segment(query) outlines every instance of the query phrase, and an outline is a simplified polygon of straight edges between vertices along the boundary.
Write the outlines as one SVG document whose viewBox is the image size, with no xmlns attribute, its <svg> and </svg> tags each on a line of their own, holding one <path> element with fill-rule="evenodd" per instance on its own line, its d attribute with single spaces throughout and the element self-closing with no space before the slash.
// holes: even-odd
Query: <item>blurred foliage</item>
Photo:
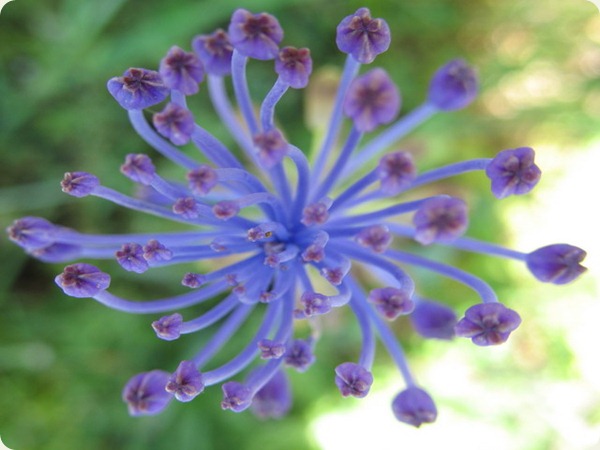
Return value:
<svg viewBox="0 0 600 450">
<path fill-rule="evenodd" d="M 124 112 L 105 91 L 106 80 L 131 66 L 154 68 L 172 44 L 188 48 L 192 37 L 227 25 L 230 14 L 236 7 L 273 12 L 286 30 L 285 44 L 310 47 L 316 67 L 342 65 L 344 58 L 335 47 L 335 28 L 340 19 L 362 5 L 370 7 L 374 16 L 386 18 L 393 33 L 392 47 L 374 63 L 387 68 L 402 90 L 405 112 L 422 102 L 430 75 L 442 62 L 461 55 L 479 68 L 483 95 L 467 110 L 435 117 L 405 140 L 402 146 L 414 152 L 423 169 L 459 159 L 491 155 L 500 149 L 528 144 L 532 136 L 541 136 L 568 152 L 573 142 L 583 145 L 596 137 L 600 107 L 600 54 L 597 47 L 600 25 L 594 5 L 586 2 L 539 2 L 476 0 L 377 0 L 357 1 L 275 0 L 165 1 L 155 0 L 16 0 L 5 6 L 0 17 L 0 223 L 3 228 L 22 215 L 34 215 L 89 232 L 122 232 L 164 228 L 163 222 L 152 221 L 96 199 L 76 200 L 62 194 L 56 183 L 68 169 L 93 171 L 106 184 L 128 192 L 130 186 L 117 171 L 126 153 L 147 152 L 147 148 L 130 127 Z M 220 390 L 213 387 L 191 404 L 173 404 L 159 417 L 130 419 L 120 398 L 120 389 L 132 374 L 154 368 L 170 370 L 202 344 L 197 335 L 171 344 L 156 340 L 148 324 L 151 319 L 112 312 L 93 302 L 64 297 L 52 281 L 62 266 L 36 262 L 2 236 L 0 246 L 0 434 L 7 445 L 17 450 L 112 449 L 309 449 L 318 447 L 306 426 L 316 413 L 345 406 L 332 383 L 334 365 L 357 354 L 360 336 L 348 313 L 336 314 L 317 350 L 318 362 L 308 373 L 293 377 L 296 405 L 288 418 L 263 424 L 248 413 L 236 415 L 219 410 Z M 469 175 L 447 188 L 468 198 L 474 211 L 470 235 L 501 242 L 506 234 L 483 177 Z M 441 247 L 428 254 L 473 270 L 505 294 L 515 275 L 478 256 L 457 254 Z M 294 143 L 310 149 L 311 135 L 301 122 L 302 92 L 290 92 L 278 107 L 278 119 Z M 125 275 L 114 277 L 124 293 L 140 299 L 176 292 L 176 275 L 166 270 L 137 284 Z M 449 291 L 458 310 L 472 300 L 469 292 L 446 280 L 416 272 L 414 276 L 426 282 L 425 294 L 443 299 Z M 439 348 L 414 338 L 403 322 L 396 327 L 413 363 L 421 368 Z M 203 126 L 230 143 L 202 92 L 190 102 Z M 255 99 L 266 93 L 274 79 L 271 63 L 251 63 L 250 76 Z M 569 350 L 551 333 L 546 333 L 557 377 L 569 377 Z M 501 369 L 487 381 L 501 383 L 509 376 Z M 513 376 L 527 378 L 540 369 L 534 365 Z M 239 333 L 231 347 L 241 348 L 244 333 Z M 381 355 L 378 364 L 388 366 L 387 356 Z M 174 170 L 157 159 L 160 170 Z"/>
</svg>

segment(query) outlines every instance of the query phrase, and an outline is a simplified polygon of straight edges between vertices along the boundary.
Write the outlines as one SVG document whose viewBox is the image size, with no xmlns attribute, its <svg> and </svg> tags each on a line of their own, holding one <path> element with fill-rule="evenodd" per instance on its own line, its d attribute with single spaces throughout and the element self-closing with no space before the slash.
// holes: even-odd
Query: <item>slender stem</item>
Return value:
<svg viewBox="0 0 600 450">
<path fill-rule="evenodd" d="M 274 85 L 266 96 L 261 106 L 260 113 L 260 117 L 263 130 L 266 131 L 274 128 L 274 112 L 276 104 L 278 103 L 288 89 L 289 88 L 289 84 L 281 80 L 279 76 Z"/>
<path fill-rule="evenodd" d="M 363 310 L 367 315 L 377 330 L 380 338 L 387 350 L 399 369 L 408 387 L 410 387 L 416 384 L 409 367 L 403 349 L 392 332 L 379 316 L 367 302 L 365 294 L 351 276 L 349 276 L 349 283 L 354 294 L 354 298 L 357 304 L 361 306 Z"/>
<path fill-rule="evenodd" d="M 358 168 L 363 167 L 366 163 L 391 146 L 411 131 L 431 117 L 438 109 L 426 103 L 424 103 L 400 119 L 365 145 L 361 151 L 352 159 L 351 163 L 344 172 L 344 175 L 353 174 Z"/>
<path fill-rule="evenodd" d="M 248 58 L 242 55 L 236 50 L 234 49 L 232 57 L 232 79 L 234 91 L 240 110 L 245 120 L 251 135 L 255 135 L 260 131 L 254 114 L 253 107 L 248 88 L 246 76 L 246 66 Z"/>
<path fill-rule="evenodd" d="M 350 301 L 350 306 L 358 320 L 362 335 L 362 346 L 359 360 L 359 364 L 369 371 L 371 370 L 374 361 L 376 346 L 375 348 L 376 342 L 371 322 L 369 321 L 368 314 L 364 307 L 354 296 Z"/>
<path fill-rule="evenodd" d="M 335 186 L 335 184 L 349 160 L 350 156 L 360 141 L 363 135 L 363 133 L 359 131 L 353 126 L 342 149 L 340 156 L 325 179 L 317 188 L 311 197 L 311 201 L 314 202 L 319 200 L 327 195 Z"/>
<path fill-rule="evenodd" d="M 202 289 L 171 297 L 144 302 L 137 302 L 128 300 L 114 295 L 105 290 L 92 297 L 97 301 L 112 309 L 126 312 L 139 314 L 160 313 L 174 310 L 194 305 L 210 299 L 227 289 L 229 285 L 224 281 L 220 281 Z"/>
<path fill-rule="evenodd" d="M 191 137 L 193 142 L 200 151 L 204 153 L 206 157 L 216 165 L 223 167 L 229 167 L 242 168 L 242 165 L 223 143 L 199 125 L 195 124 L 193 133 Z"/>
<path fill-rule="evenodd" d="M 234 139 L 237 143 L 254 162 L 258 162 L 254 149 L 254 146 L 251 138 L 243 128 L 238 120 L 229 100 L 226 93 L 223 77 L 208 74 L 208 87 L 209 93 L 213 106 L 222 122 L 223 122 Z"/>
<path fill-rule="evenodd" d="M 347 56 L 339 86 L 337 92 L 334 106 L 327 130 L 326 136 L 317 156 L 317 161 L 314 163 L 311 183 L 316 183 L 319 179 L 334 145 L 342 122 L 343 102 L 350 84 L 357 74 L 361 64 L 351 56 Z"/>
<path fill-rule="evenodd" d="M 386 250 L 385 255 L 400 262 L 422 267 L 428 270 L 439 273 L 455 280 L 469 287 L 475 291 L 484 303 L 498 302 L 497 295 L 489 285 L 478 277 L 449 265 L 427 259 L 423 257 L 405 252 L 396 250 Z"/>
<path fill-rule="evenodd" d="M 238 355 L 228 362 L 217 368 L 203 373 L 204 383 L 207 386 L 213 385 L 231 377 L 247 367 L 251 363 L 258 351 L 258 342 L 266 337 L 273 326 L 276 318 L 281 308 L 281 301 L 268 305 L 266 313 L 262 323 L 252 340 L 248 344 Z"/>
<path fill-rule="evenodd" d="M 189 334 L 206 328 L 215 323 L 229 313 L 235 306 L 240 304 L 234 294 L 230 294 L 227 298 L 221 301 L 214 307 L 208 311 L 194 319 L 189 321 L 183 322 L 180 330 L 181 334 Z"/>
<path fill-rule="evenodd" d="M 201 351 L 196 354 L 192 360 L 199 369 L 216 353 L 220 350 L 223 346 L 239 328 L 244 321 L 253 309 L 255 305 L 248 305 L 240 304 L 208 342 L 202 349 Z"/>
</svg>

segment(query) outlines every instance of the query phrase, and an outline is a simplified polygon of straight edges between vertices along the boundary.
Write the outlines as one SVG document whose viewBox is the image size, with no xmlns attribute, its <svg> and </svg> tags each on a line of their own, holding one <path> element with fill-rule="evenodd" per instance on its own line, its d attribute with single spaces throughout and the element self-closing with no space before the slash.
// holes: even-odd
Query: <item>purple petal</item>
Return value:
<svg viewBox="0 0 600 450">
<path fill-rule="evenodd" d="M 152 415 L 160 413 L 168 404 L 172 398 L 171 394 L 166 392 L 165 388 L 170 376 L 168 372 L 157 370 L 138 374 L 131 378 L 123 389 L 122 397 L 128 406 L 129 414 L 133 416 L 148 415 Z"/>
<path fill-rule="evenodd" d="M 73 297 L 82 298 L 92 297 L 105 290 L 110 286 L 110 276 L 94 266 L 86 263 L 77 263 L 65 267 L 62 273 L 55 278 L 56 284 L 68 295 Z"/>
</svg>

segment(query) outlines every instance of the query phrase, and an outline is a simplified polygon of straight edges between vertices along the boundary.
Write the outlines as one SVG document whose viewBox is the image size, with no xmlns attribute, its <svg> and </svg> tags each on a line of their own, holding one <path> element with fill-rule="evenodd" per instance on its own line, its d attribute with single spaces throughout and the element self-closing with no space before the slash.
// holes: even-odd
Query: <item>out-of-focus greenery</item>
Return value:
<svg viewBox="0 0 600 450">
<path fill-rule="evenodd" d="M 393 35 L 392 48 L 373 63 L 386 68 L 401 88 L 405 112 L 422 102 L 430 74 L 444 61 L 460 55 L 479 68 L 483 93 L 475 104 L 463 111 L 437 116 L 406 139 L 403 145 L 415 153 L 422 169 L 466 158 L 492 155 L 500 149 L 540 142 L 556 149 L 554 165 L 568 171 L 569 161 L 598 138 L 600 107 L 600 16 L 594 5 L 583 0 L 542 2 L 475 0 L 368 0 L 364 1 L 266 0 L 175 1 L 145 0 L 15 0 L 4 7 L 0 16 L 0 223 L 4 228 L 21 215 L 35 215 L 88 232 L 125 232 L 149 230 L 147 219 L 97 199 L 76 200 L 61 193 L 57 183 L 67 169 L 95 172 L 105 184 L 129 192 L 130 184 L 117 171 L 126 153 L 151 152 L 129 126 L 126 115 L 105 90 L 106 80 L 131 66 L 154 68 L 172 44 L 188 48 L 192 36 L 226 25 L 231 12 L 238 7 L 275 13 L 285 30 L 285 44 L 310 47 L 316 67 L 340 67 L 344 59 L 334 46 L 335 27 L 341 18 L 363 5 L 371 8 L 374 16 L 387 19 Z M 248 413 L 237 415 L 219 410 L 220 390 L 212 387 L 190 404 L 173 404 L 160 417 L 130 419 L 120 398 L 120 389 L 132 374 L 155 368 L 173 370 L 179 361 L 193 354 L 206 338 L 204 334 L 169 343 L 157 340 L 148 324 L 154 317 L 131 316 L 106 309 L 92 301 L 68 298 L 52 282 L 62 265 L 44 264 L 29 258 L 2 236 L 0 248 L 0 437 L 15 450 L 114 449 L 313 449 L 325 444 L 315 436 L 311 422 L 320 414 L 357 406 L 359 401 L 340 399 L 333 384 L 333 369 L 339 362 L 357 357 L 360 336 L 351 316 L 342 312 L 324 325 L 316 363 L 307 374 L 293 375 L 295 407 L 286 419 L 262 423 Z M 480 389 L 511 400 L 486 413 L 452 396 L 454 385 L 432 393 L 441 401 L 440 417 L 457 412 L 463 428 L 470 431 L 490 425 L 490 417 L 511 433 L 524 433 L 519 449 L 569 449 L 556 427 L 520 394 L 544 387 L 535 380 L 577 380 L 581 374 L 565 332 L 546 328 L 544 303 L 583 292 L 572 287 L 536 289 L 533 279 L 520 273 L 517 264 L 432 248 L 428 254 L 462 266 L 489 281 L 532 325 L 516 338 L 514 363 L 508 353 L 471 353 L 461 362 L 472 365 Z M 477 173 L 448 183 L 446 190 L 467 197 L 473 212 L 470 235 L 498 242 L 514 241 L 501 214 L 503 206 L 516 203 L 526 210 L 530 204 L 527 198 L 493 202 L 484 177 Z M 467 353 L 468 343 L 422 343 L 402 321 L 395 327 L 417 372 L 435 373 L 436 361 L 455 356 L 446 349 L 453 345 Z M 136 278 L 111 271 L 120 293 L 141 299 L 178 292 L 177 272 L 167 270 Z M 293 141 L 303 148 L 310 148 L 310 133 L 302 123 L 302 92 L 291 92 L 278 107 L 278 120 Z M 426 295 L 448 301 L 460 311 L 475 300 L 471 293 L 446 280 L 416 272 Z M 203 92 L 191 101 L 199 122 L 229 143 Z M 255 99 L 266 93 L 274 79 L 270 63 L 251 63 L 250 76 Z M 382 350 L 376 361 L 375 377 L 390 378 L 389 361 Z M 582 423 L 598 427 L 600 416 L 590 408 Z M 583 207 L 573 222 L 587 221 L 591 214 Z M 243 346 L 243 331 L 232 343 L 233 349 Z M 172 167 L 155 157 L 160 170 L 173 171 Z M 400 441 L 406 426 L 393 423 Z M 577 242 L 577 238 L 564 233 L 556 238 Z M 587 292 L 596 286 L 592 281 L 582 281 Z M 446 365 L 459 372 L 446 374 L 454 380 L 462 369 Z M 535 433 L 523 424 L 526 419 L 535 425 Z M 573 192 L 574 199 L 591 193 Z M 590 387 L 589 396 L 600 395 Z"/>
</svg>

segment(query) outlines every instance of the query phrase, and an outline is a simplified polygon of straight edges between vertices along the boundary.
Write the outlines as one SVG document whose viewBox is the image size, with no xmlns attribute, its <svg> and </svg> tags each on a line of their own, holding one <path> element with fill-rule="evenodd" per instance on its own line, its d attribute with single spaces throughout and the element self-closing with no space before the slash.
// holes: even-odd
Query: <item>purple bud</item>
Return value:
<svg viewBox="0 0 600 450">
<path fill-rule="evenodd" d="M 537 279 L 543 282 L 547 282 L 559 285 L 569 283 L 584 273 L 588 269 L 580 264 L 586 258 L 586 253 L 583 249 L 567 244 L 553 244 L 536 250 L 530 253 L 526 257 L 526 263 L 528 268 Z"/>
<path fill-rule="evenodd" d="M 207 73 L 222 76 L 230 74 L 231 70 L 231 63 L 233 48 L 226 32 L 218 28 L 215 32 L 209 35 L 200 35 L 195 37 L 192 42 L 192 47 L 199 57 L 202 62 Z"/>
<path fill-rule="evenodd" d="M 173 212 L 187 219 L 193 219 L 198 217 L 200 213 L 200 209 L 198 204 L 193 197 L 183 197 L 176 200 L 172 207 Z"/>
<path fill-rule="evenodd" d="M 367 395 L 373 382 L 373 377 L 370 371 L 358 364 L 350 362 L 346 362 L 337 366 L 335 370 L 335 382 L 343 397 L 353 396 L 357 398 L 362 398 Z"/>
<path fill-rule="evenodd" d="M 55 243 L 45 247 L 32 249 L 28 249 L 28 253 L 41 261 L 49 263 L 58 263 L 71 261 L 79 257 L 82 253 L 82 249 L 80 246 L 61 243 Z"/>
<path fill-rule="evenodd" d="M 288 347 L 284 356 L 284 363 L 288 366 L 294 367 L 299 372 L 304 372 L 314 363 L 315 359 L 311 345 L 308 341 L 296 339 Z"/>
<path fill-rule="evenodd" d="M 169 95 L 170 91 L 164 84 L 158 72 L 140 68 L 130 68 L 124 72 L 122 77 L 114 77 L 107 82 L 107 87 L 110 93 L 125 110 L 140 110 L 152 106 L 161 102 Z"/>
<path fill-rule="evenodd" d="M 28 216 L 15 220 L 6 230 L 10 239 L 18 245 L 28 250 L 46 247 L 54 242 L 54 235 L 58 227 L 45 219 L 37 217 Z"/>
<path fill-rule="evenodd" d="M 212 211 L 215 217 L 221 220 L 228 220 L 237 215 L 240 209 L 237 203 L 233 201 L 221 201 L 213 205 Z"/>
<path fill-rule="evenodd" d="M 318 202 L 316 203 L 310 204 L 303 209 L 301 223 L 307 226 L 316 225 L 314 224 L 320 225 L 324 224 L 328 220 L 329 216 L 329 205 L 323 202 Z"/>
<path fill-rule="evenodd" d="M 390 30 L 384 19 L 372 19 L 368 8 L 360 8 L 355 13 L 344 18 L 337 27 L 336 39 L 336 43 L 340 51 L 352 55 L 354 59 L 363 64 L 368 64 L 372 62 L 378 54 L 385 52 L 389 47 L 391 40 Z"/>
<path fill-rule="evenodd" d="M 182 402 L 188 402 L 192 400 L 204 390 L 204 385 L 202 375 L 198 370 L 193 362 L 189 361 L 182 361 L 175 372 L 171 376 L 165 386 L 165 390 L 169 393 L 174 395 L 176 399 Z"/>
<path fill-rule="evenodd" d="M 158 263 L 168 261 L 172 259 L 173 254 L 171 250 L 158 241 L 152 238 L 143 248 L 143 258 L 150 263 Z"/>
<path fill-rule="evenodd" d="M 511 333 L 520 325 L 521 319 L 517 312 L 506 307 L 499 302 L 478 304 L 471 307 L 465 312 L 465 317 L 460 320 L 455 327 L 456 336 L 471 338 L 476 345 L 482 346 L 497 345 L 506 341 Z"/>
<path fill-rule="evenodd" d="M 328 313 L 331 309 L 331 305 L 330 301 L 328 297 L 319 293 L 305 291 L 302 295 L 300 300 L 303 305 L 303 312 L 306 317 L 310 317 L 314 316 Z"/>
<path fill-rule="evenodd" d="M 261 359 L 278 359 L 283 356 L 286 350 L 285 345 L 281 343 L 276 342 L 269 339 L 264 339 L 258 342 L 258 346 L 261 352 Z"/>
<path fill-rule="evenodd" d="M 182 316 L 178 313 L 174 313 L 174 314 L 162 317 L 158 320 L 151 323 L 152 327 L 156 334 L 159 338 L 164 340 L 169 341 L 175 340 L 179 338 L 181 333 L 181 326 L 183 322 Z"/>
<path fill-rule="evenodd" d="M 121 173 L 122 173 L 130 179 L 144 185 L 150 185 L 154 178 L 155 174 L 155 167 L 150 159 L 151 158 L 144 154 L 128 154 L 126 157 L 125 162 L 120 168 Z"/>
<path fill-rule="evenodd" d="M 204 79 L 204 68 L 199 58 L 193 52 L 186 52 L 174 45 L 160 62 L 159 73 L 164 83 L 168 88 L 177 90 L 186 95 L 191 95 L 197 93 L 199 89 L 198 84 Z"/>
<path fill-rule="evenodd" d="M 96 267 L 92 265 L 84 263 L 77 263 L 65 267 L 62 273 L 55 278 L 55 282 L 67 295 L 78 298 L 85 298 L 92 297 L 105 290 L 110 286 L 110 276 L 102 272 Z"/>
<path fill-rule="evenodd" d="M 269 60 L 275 58 L 278 53 L 278 46 L 283 38 L 283 31 L 279 23 L 275 17 L 266 13 L 253 14 L 244 9 L 238 9 L 233 13 L 229 27 L 228 32 L 231 42 L 235 48 L 241 55 L 260 60 Z"/>
<path fill-rule="evenodd" d="M 416 229 L 415 234 L 415 240 L 424 245 L 428 245 L 434 242 L 450 242 L 463 234 L 466 230 L 468 226 L 467 204 L 461 199 L 444 197 L 445 198 L 433 198 L 426 201 L 415 213 L 413 219 L 413 223 Z"/>
<path fill-rule="evenodd" d="M 418 428 L 424 423 L 431 423 L 435 421 L 437 417 L 437 409 L 432 399 L 427 392 L 417 387 L 412 386 L 399 393 L 394 399 L 392 403 L 392 409 L 395 416 L 399 421 L 412 425 Z"/>
<path fill-rule="evenodd" d="M 381 188 L 382 192 L 388 195 L 395 195 L 409 187 L 416 176 L 416 168 L 410 153 L 402 151 L 385 154 L 380 160 L 376 172 L 381 184 Z"/>
<path fill-rule="evenodd" d="M 137 273 L 142 273 L 149 269 L 148 263 L 144 257 L 144 251 L 141 245 L 134 243 L 127 243 L 122 245 L 121 249 L 115 253 L 118 262 L 125 270 Z"/>
<path fill-rule="evenodd" d="M 255 395 L 252 402 L 251 410 L 253 414 L 262 419 L 271 418 L 279 418 L 285 415 L 290 409 L 292 402 L 292 395 L 289 381 L 286 373 L 282 370 L 278 370 L 274 375 Z"/>
<path fill-rule="evenodd" d="M 188 186 L 194 194 L 199 196 L 207 194 L 218 182 L 218 176 L 216 171 L 206 164 L 202 164 L 187 173 Z"/>
<path fill-rule="evenodd" d="M 464 108 L 472 102 L 478 93 L 478 79 L 475 70 L 471 67 L 462 59 L 454 59 L 437 70 L 430 83 L 428 97 L 428 102 L 440 110 L 448 111 L 460 109 Z"/>
<path fill-rule="evenodd" d="M 347 274 L 349 272 L 350 266 L 346 268 L 338 267 L 330 268 L 324 267 L 326 268 L 321 269 L 321 273 L 324 278 L 330 283 L 335 286 L 340 285 L 344 278 Z"/>
<path fill-rule="evenodd" d="M 520 147 L 520 148 L 504 150 L 498 153 L 494 159 L 489 163 L 485 170 L 486 174 L 491 181 L 492 193 L 498 198 L 504 198 L 510 195 L 520 195 L 525 194 L 532 190 L 538 182 L 541 176 L 541 170 L 534 162 L 535 151 L 528 147 Z"/>
<path fill-rule="evenodd" d="M 324 247 L 320 244 L 311 244 L 303 251 L 301 255 L 303 262 L 319 262 L 323 260 L 325 256 Z"/>
<path fill-rule="evenodd" d="M 153 115 L 153 123 L 159 133 L 170 140 L 174 145 L 183 145 L 189 142 L 194 131 L 195 122 L 192 113 L 187 109 L 175 103 L 168 103 L 162 111 Z"/>
<path fill-rule="evenodd" d="M 253 139 L 255 145 L 258 149 L 258 156 L 262 164 L 267 168 L 271 168 L 281 162 L 288 152 L 288 143 L 278 129 L 273 129 L 262 133 L 256 134 Z"/>
<path fill-rule="evenodd" d="M 252 393 L 248 387 L 238 382 L 230 381 L 222 385 L 223 397 L 221 404 L 222 409 L 229 409 L 235 412 L 239 412 L 243 411 L 249 407 L 252 401 Z"/>
<path fill-rule="evenodd" d="M 398 316 L 408 314 L 414 309 L 414 304 L 411 298 L 411 293 L 404 290 L 392 287 L 374 288 L 369 294 L 368 301 L 374 304 L 377 311 L 382 315 L 389 320 L 395 320 Z"/>
<path fill-rule="evenodd" d="M 364 132 L 372 131 L 379 126 L 390 122 L 396 117 L 400 109 L 401 99 L 400 94 L 397 88 L 386 72 L 382 69 L 376 68 L 358 77 L 353 80 L 345 97 L 343 107 L 344 113 L 352 119 L 357 130 Z"/>
<path fill-rule="evenodd" d="M 447 340 L 452 339 L 455 335 L 454 329 L 457 322 L 457 316 L 451 308 L 439 303 L 427 300 L 421 300 L 415 304 L 415 308 L 410 317 L 411 322 L 417 333 L 426 338 L 430 338 L 443 339 Z"/>
<path fill-rule="evenodd" d="M 356 235 L 355 239 L 360 245 L 368 248 L 377 253 L 381 253 L 387 250 L 387 248 L 392 244 L 393 236 L 386 225 L 374 225 L 363 229 Z"/>
<path fill-rule="evenodd" d="M 306 87 L 308 83 L 310 75 L 312 71 L 312 60 L 310 54 L 310 49 L 304 48 L 288 47 L 281 48 L 275 61 L 275 71 L 280 76 L 281 80 L 288 84 L 293 88 L 298 89 Z"/>
<path fill-rule="evenodd" d="M 131 378 L 124 387 L 122 394 L 122 399 L 127 403 L 130 416 L 152 415 L 160 413 L 168 404 L 173 396 L 165 390 L 165 386 L 169 379 L 170 374 L 164 371 L 156 370 L 138 374 Z"/>
<path fill-rule="evenodd" d="M 62 191 L 75 197 L 84 197 L 92 193 L 100 184 L 99 179 L 95 176 L 86 172 L 67 172 L 62 179 L 61 184 Z"/>
<path fill-rule="evenodd" d="M 183 278 L 181 282 L 182 285 L 191 288 L 197 288 L 201 286 L 205 281 L 205 276 L 201 274 L 195 273 L 186 273 Z"/>
</svg>

